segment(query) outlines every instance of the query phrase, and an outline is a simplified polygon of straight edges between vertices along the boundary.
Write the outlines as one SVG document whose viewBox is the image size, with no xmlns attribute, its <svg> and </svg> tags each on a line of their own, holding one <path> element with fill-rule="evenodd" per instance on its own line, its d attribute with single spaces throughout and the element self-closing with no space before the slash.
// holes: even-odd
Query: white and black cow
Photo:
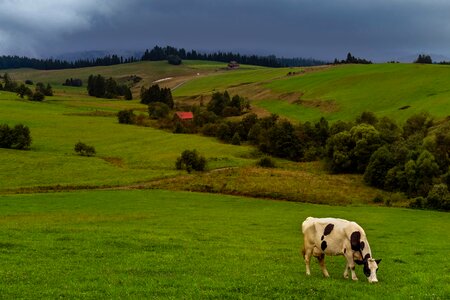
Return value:
<svg viewBox="0 0 450 300">
<path fill-rule="evenodd" d="M 325 266 L 325 255 L 344 255 L 348 261 L 344 273 L 344 277 L 348 279 L 348 271 L 350 268 L 353 281 L 358 279 L 355 273 L 355 263 L 359 265 L 364 265 L 364 273 L 367 277 L 370 283 L 378 282 L 376 274 L 380 260 L 373 259 L 369 244 L 364 231 L 357 223 L 341 219 L 333 218 L 318 218 L 308 217 L 302 224 L 302 230 L 304 237 L 303 255 L 306 263 L 306 274 L 310 276 L 310 260 L 311 256 L 317 257 L 324 276 L 329 277 L 328 271 Z"/>
</svg>

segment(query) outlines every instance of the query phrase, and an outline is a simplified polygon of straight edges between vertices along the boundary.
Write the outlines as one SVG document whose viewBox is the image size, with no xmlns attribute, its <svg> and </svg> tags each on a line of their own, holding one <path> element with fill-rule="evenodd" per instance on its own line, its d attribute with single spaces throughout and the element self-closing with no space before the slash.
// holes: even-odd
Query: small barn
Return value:
<svg viewBox="0 0 450 300">
<path fill-rule="evenodd" d="M 175 121 L 188 122 L 192 121 L 194 117 L 192 112 L 184 112 L 178 111 L 180 112 L 175 112 L 173 119 Z"/>
<path fill-rule="evenodd" d="M 240 65 L 235 61 L 230 61 L 228 65 L 228 69 L 236 69 L 240 67 Z"/>
</svg>

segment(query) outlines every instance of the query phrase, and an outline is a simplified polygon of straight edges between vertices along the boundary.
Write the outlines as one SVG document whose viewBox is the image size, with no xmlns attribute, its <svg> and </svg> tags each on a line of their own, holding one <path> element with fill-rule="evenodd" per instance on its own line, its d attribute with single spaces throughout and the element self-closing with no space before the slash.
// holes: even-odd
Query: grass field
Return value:
<svg viewBox="0 0 450 300">
<path fill-rule="evenodd" d="M 231 299 L 241 298 L 324 299 L 360 298 L 369 299 L 424 299 L 449 299 L 450 262 L 448 258 L 450 222 L 446 213 L 402 209 L 359 206 L 340 207 L 261 200 L 226 196 L 155 190 L 136 191 L 100 191 L 0 196 L 0 260 L 0 293 L 4 299 L 69 298 L 98 299 L 103 298 L 182 298 L 197 299 L 204 298 Z M 342 274 L 345 266 L 344 257 L 328 257 L 327 264 L 331 278 L 323 278 L 317 263 L 312 261 L 312 277 L 306 277 L 299 251 L 301 245 L 300 224 L 308 216 L 335 216 L 357 221 L 366 231 L 374 256 L 383 259 L 378 272 L 379 284 L 368 284 L 360 267 L 356 268 L 359 282 L 343 279 Z"/>
<path fill-rule="evenodd" d="M 213 168 L 240 166 L 252 163 L 254 159 L 248 159 L 251 148 L 247 146 L 234 146 L 221 143 L 215 139 L 194 135 L 178 135 L 148 127 L 131 126 L 119 124 L 114 113 L 123 108 L 139 106 L 145 109 L 144 105 L 134 102 L 90 98 L 74 100 L 61 100 L 58 96 L 50 97 L 42 103 L 21 100 L 14 94 L 0 91 L 0 123 L 14 125 L 20 123 L 29 126 L 33 140 L 31 151 L 23 151 L 0 149 L 0 190 L 62 185 L 75 187 L 86 186 L 123 185 L 175 175 L 181 173 L 175 170 L 175 161 L 184 149 L 196 149 L 209 160 L 208 167 Z M 73 148 L 79 140 L 95 147 L 97 152 L 97 157 L 80 157 L 75 154 Z M 113 114 L 96 116 L 98 112 L 108 112 Z"/>
<path fill-rule="evenodd" d="M 365 109 L 401 120 L 416 112 L 426 110 L 438 117 L 448 116 L 450 91 L 446 88 L 450 75 L 450 68 L 441 66 L 397 65 L 343 66 L 321 69 L 273 69 L 245 66 L 239 70 L 225 71 L 222 63 L 188 61 L 179 67 L 171 66 L 164 62 L 144 62 L 116 66 L 54 71 L 14 70 L 10 73 L 17 79 L 54 83 L 55 95 L 40 103 L 20 99 L 15 94 L 0 91 L 0 124 L 24 124 L 30 128 L 33 141 L 30 151 L 0 149 L 0 298 L 10 299 L 63 298 L 169 298 L 173 299 L 228 298 L 337 299 L 344 298 L 393 299 L 416 298 L 449 299 L 450 263 L 448 258 L 450 223 L 446 213 L 374 206 L 372 201 L 376 195 L 399 207 L 405 204 L 401 195 L 383 192 L 365 185 L 360 175 L 332 175 L 327 173 L 320 162 L 297 163 L 276 159 L 278 168 L 271 170 L 254 167 L 256 155 L 254 147 L 229 145 L 200 135 L 178 135 L 152 128 L 118 124 L 115 113 L 124 108 L 145 114 L 147 107 L 135 101 L 97 99 L 87 96 L 86 89 L 60 86 L 66 78 L 83 78 L 97 73 L 118 78 L 131 75 L 143 76 L 142 85 L 166 77 L 175 77 L 163 83 L 166 87 L 180 86 L 173 91 L 177 101 L 196 101 L 199 95 L 209 96 L 214 90 L 226 89 L 250 97 L 253 105 L 295 120 L 316 120 L 323 114 L 330 120 L 351 119 Z M 383 259 L 378 274 L 379 284 L 369 285 L 360 267 L 357 271 L 360 281 L 354 282 L 341 278 L 345 264 L 342 256 L 328 259 L 329 279 L 322 278 L 318 264 L 312 264 L 312 277 L 304 276 L 304 265 L 299 253 L 301 243 L 300 224 L 308 216 L 331 216 L 355 220 L 365 228 L 375 257 Z M 208 172 L 189 174 L 175 170 L 175 160 L 184 149 L 196 149 L 208 159 Z M 72 148 L 79 140 L 93 146 L 98 150 L 95 157 L 76 156 Z M 275 201 L 221 195 L 244 195 L 291 201 Z M 63 190 L 67 192 L 35 194 L 50 190 Z M 294 76 L 285 76 L 291 70 L 301 72 Z M 205 194 L 184 192 L 179 190 L 210 192 Z M 322 203 L 327 205 L 304 204 L 300 202 Z"/>
</svg>

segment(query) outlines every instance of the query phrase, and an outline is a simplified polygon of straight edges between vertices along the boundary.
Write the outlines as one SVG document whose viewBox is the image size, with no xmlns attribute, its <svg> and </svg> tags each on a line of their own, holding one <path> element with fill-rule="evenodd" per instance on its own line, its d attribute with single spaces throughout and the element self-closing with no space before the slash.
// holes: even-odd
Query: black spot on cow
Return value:
<svg viewBox="0 0 450 300">
<path fill-rule="evenodd" d="M 364 266 L 363 271 L 366 277 L 370 277 L 371 272 L 368 265 L 368 264 L 367 260 L 364 264 Z"/>
<path fill-rule="evenodd" d="M 364 260 L 366 260 L 370 258 L 372 256 L 368 253 L 364 256 Z"/>
<path fill-rule="evenodd" d="M 322 241 L 324 239 L 324 235 L 322 235 L 321 238 Z"/>
<path fill-rule="evenodd" d="M 330 234 L 334 227 L 334 224 L 331 224 L 331 223 L 327 225 L 324 230 L 324 234 L 325 236 Z"/>
<path fill-rule="evenodd" d="M 324 251 L 327 247 L 327 242 L 326 241 L 322 241 L 321 246 L 322 251 Z"/>
<path fill-rule="evenodd" d="M 344 248 L 344 253 L 346 253 L 346 248 Z"/>
<path fill-rule="evenodd" d="M 360 251 L 360 239 L 361 235 L 359 231 L 356 231 L 352 233 L 350 237 L 351 247 L 353 251 Z"/>
<path fill-rule="evenodd" d="M 364 249 L 365 245 L 364 241 L 361 241 L 360 246 L 360 250 L 362 251 Z"/>
</svg>

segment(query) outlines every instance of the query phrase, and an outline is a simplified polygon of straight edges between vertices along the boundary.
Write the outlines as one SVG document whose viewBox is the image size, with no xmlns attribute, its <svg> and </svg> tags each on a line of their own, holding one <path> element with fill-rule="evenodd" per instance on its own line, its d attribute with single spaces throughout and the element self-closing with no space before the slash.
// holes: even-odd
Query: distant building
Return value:
<svg viewBox="0 0 450 300">
<path fill-rule="evenodd" d="M 230 61 L 228 65 L 228 69 L 236 69 L 240 67 L 240 65 L 235 61 Z"/>
<path fill-rule="evenodd" d="M 192 112 L 175 112 L 174 117 L 173 116 L 174 121 L 188 122 L 193 120 L 194 117 Z"/>
</svg>

